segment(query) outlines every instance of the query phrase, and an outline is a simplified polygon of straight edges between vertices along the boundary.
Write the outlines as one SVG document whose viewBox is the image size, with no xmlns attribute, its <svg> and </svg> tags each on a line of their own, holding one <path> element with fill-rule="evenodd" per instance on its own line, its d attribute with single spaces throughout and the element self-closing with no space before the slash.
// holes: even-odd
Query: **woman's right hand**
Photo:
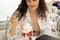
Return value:
<svg viewBox="0 0 60 40">
<path fill-rule="evenodd" d="M 18 24 L 18 19 L 16 18 L 12 18 L 11 17 L 10 22 L 12 26 L 17 26 Z"/>
<path fill-rule="evenodd" d="M 18 24 L 18 20 L 15 18 L 11 18 L 10 21 L 12 28 L 11 26 L 10 32 L 9 32 L 11 36 L 15 35 L 16 33 L 16 27 Z"/>
</svg>

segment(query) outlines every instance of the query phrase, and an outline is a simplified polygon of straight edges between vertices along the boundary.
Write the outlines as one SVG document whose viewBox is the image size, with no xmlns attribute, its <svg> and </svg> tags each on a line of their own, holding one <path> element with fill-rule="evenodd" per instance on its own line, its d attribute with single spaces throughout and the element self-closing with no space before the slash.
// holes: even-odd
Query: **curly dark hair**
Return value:
<svg viewBox="0 0 60 40">
<path fill-rule="evenodd" d="M 14 12 L 18 11 L 20 13 L 17 13 L 18 20 L 20 20 L 24 15 L 25 17 L 25 15 L 27 11 L 28 6 L 26 2 L 26 0 L 21 0 L 21 2 L 18 7 L 16 11 Z M 39 5 L 37 9 L 38 10 L 38 14 L 39 14 L 41 18 L 42 16 L 42 19 L 46 18 L 46 12 L 47 8 L 46 4 L 44 0 L 39 0 Z"/>
</svg>

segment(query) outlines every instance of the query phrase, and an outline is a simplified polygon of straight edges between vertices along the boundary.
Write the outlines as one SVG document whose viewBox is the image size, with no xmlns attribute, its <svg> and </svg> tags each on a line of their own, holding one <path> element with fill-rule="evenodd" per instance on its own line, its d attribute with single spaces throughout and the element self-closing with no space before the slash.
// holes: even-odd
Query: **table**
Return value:
<svg viewBox="0 0 60 40">
<path fill-rule="evenodd" d="M 36 39 L 37 40 L 60 40 L 60 39 L 50 36 L 46 35 L 42 35 L 42 36 Z"/>
</svg>

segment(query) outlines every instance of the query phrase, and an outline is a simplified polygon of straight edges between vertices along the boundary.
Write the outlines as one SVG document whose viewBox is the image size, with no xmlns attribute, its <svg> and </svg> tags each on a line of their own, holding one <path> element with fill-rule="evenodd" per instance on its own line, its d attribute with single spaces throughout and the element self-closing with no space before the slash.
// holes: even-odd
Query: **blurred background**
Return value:
<svg viewBox="0 0 60 40">
<path fill-rule="evenodd" d="M 6 40 L 7 36 L 6 37 L 7 33 L 7 30 L 10 25 L 9 24 L 9 20 L 13 13 L 16 9 L 20 3 L 22 1 L 20 0 L 0 0 L 0 40 Z M 51 11 L 52 12 L 56 13 L 58 15 L 54 18 L 56 19 L 57 17 L 58 19 L 59 20 L 60 20 L 60 16 L 59 18 L 60 15 L 60 0 L 45 0 L 47 6 Z M 60 22 L 60 21 L 57 21 L 58 22 L 56 22 L 58 26 L 55 27 L 55 25 L 52 29 L 52 35 L 57 38 L 60 38 L 60 24 L 59 26 Z M 53 21 L 55 22 L 57 20 Z"/>
</svg>

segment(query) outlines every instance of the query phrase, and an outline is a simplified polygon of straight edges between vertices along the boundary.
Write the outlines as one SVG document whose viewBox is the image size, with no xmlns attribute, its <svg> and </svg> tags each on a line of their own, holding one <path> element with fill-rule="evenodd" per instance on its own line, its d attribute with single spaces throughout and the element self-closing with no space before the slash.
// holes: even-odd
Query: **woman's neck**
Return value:
<svg viewBox="0 0 60 40">
<path fill-rule="evenodd" d="M 29 9 L 29 12 L 32 14 L 37 14 L 38 13 L 37 10 L 33 10 Z"/>
<path fill-rule="evenodd" d="M 30 16 L 31 15 L 33 15 L 35 17 L 39 17 L 39 15 L 37 11 L 38 10 L 33 10 L 29 9 Z"/>
</svg>

